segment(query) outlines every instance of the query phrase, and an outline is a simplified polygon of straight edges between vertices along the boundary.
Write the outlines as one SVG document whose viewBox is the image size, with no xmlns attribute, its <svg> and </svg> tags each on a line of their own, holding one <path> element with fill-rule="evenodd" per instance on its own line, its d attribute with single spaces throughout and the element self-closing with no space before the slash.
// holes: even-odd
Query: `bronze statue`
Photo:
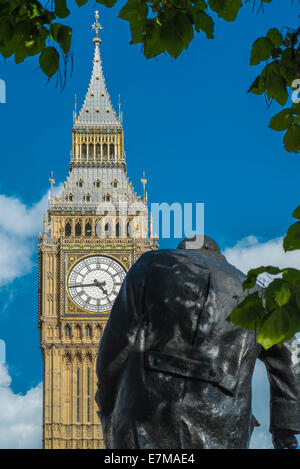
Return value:
<svg viewBox="0 0 300 469">
<path fill-rule="evenodd" d="M 128 273 L 112 309 L 109 320 L 100 343 L 97 364 L 98 390 L 96 395 L 106 448 L 180 449 L 248 449 L 252 431 L 257 422 L 251 412 L 251 383 L 254 366 L 257 358 L 263 361 L 267 369 L 270 385 L 270 430 L 275 448 L 296 448 L 297 441 L 294 435 L 300 432 L 300 367 L 294 353 L 292 342 L 266 350 L 256 343 L 255 333 L 235 326 L 225 320 L 236 304 L 236 297 L 243 297 L 242 284 L 245 277 L 241 272 L 227 262 L 214 241 L 207 237 L 201 249 L 185 249 L 186 239 L 174 250 L 159 250 L 143 254 Z"/>
</svg>

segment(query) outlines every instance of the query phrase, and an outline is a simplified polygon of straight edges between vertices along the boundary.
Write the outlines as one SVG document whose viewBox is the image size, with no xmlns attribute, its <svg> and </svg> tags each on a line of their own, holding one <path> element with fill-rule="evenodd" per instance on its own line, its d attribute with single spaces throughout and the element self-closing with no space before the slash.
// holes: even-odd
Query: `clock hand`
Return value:
<svg viewBox="0 0 300 469">
<path fill-rule="evenodd" d="M 70 285 L 70 288 L 84 287 L 88 287 L 95 286 L 95 283 L 90 283 L 92 284 L 80 284 Z"/>
<path fill-rule="evenodd" d="M 100 282 L 95 279 L 94 281 L 95 285 L 99 287 L 103 292 L 103 293 L 107 295 L 108 294 L 107 289 L 106 291 L 103 287 L 106 283 L 105 281 L 101 282 Z"/>
<path fill-rule="evenodd" d="M 93 283 L 87 284 L 80 284 L 70 285 L 70 288 L 87 287 L 97 286 L 98 287 L 103 291 L 103 293 L 107 295 L 109 293 L 103 287 L 106 283 L 105 281 L 101 282 L 100 282 L 95 279 Z"/>
</svg>

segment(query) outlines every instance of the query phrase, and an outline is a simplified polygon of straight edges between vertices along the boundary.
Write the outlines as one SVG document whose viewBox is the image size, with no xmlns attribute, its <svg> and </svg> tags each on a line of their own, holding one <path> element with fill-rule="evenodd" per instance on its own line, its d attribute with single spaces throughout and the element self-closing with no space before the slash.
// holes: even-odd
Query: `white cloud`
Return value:
<svg viewBox="0 0 300 469">
<path fill-rule="evenodd" d="M 34 388 L 30 389 L 25 395 L 15 394 L 11 388 L 11 378 L 5 365 L 0 364 L 0 449 L 36 449 L 42 447 L 42 383 Z"/>
<path fill-rule="evenodd" d="M 43 213 L 47 210 L 48 200 L 48 194 L 45 194 L 38 202 L 29 207 L 16 197 L 10 197 L 0 194 L 0 211 L 1 215 L 0 222 L 0 286 L 6 285 L 15 279 L 30 272 L 33 266 L 33 262 L 32 258 L 36 244 L 36 239 L 39 232 L 42 231 L 43 223 Z M 55 189 L 54 195 L 61 189 L 61 184 Z"/>
<path fill-rule="evenodd" d="M 0 209 L 1 213 L 0 226 L 0 230 L 2 233 L 6 233 L 10 235 L 25 238 L 29 237 L 38 232 L 42 228 L 43 213 L 47 207 L 48 197 L 46 193 L 39 202 L 30 207 L 28 207 L 16 197 L 8 197 L 4 195 L 0 195 Z"/>
<path fill-rule="evenodd" d="M 258 237 L 250 236 L 240 240 L 234 247 L 224 249 L 224 254 L 228 261 L 243 272 L 246 273 L 251 269 L 257 267 L 270 265 L 282 268 L 285 267 L 289 267 L 300 268 L 300 251 L 286 252 L 283 250 L 282 243 L 283 238 L 276 238 L 266 242 L 259 242 Z"/>
</svg>

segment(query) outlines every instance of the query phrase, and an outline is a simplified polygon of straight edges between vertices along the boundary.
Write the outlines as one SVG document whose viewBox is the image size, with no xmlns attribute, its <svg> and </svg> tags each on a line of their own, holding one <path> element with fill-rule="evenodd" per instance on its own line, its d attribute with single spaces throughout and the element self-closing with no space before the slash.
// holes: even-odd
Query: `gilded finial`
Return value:
<svg viewBox="0 0 300 469">
<path fill-rule="evenodd" d="M 49 182 L 51 186 L 51 196 L 52 198 L 53 190 L 53 185 L 55 184 L 55 180 L 53 176 L 53 171 L 51 171 L 51 177 L 49 178 Z"/>
<path fill-rule="evenodd" d="M 77 118 L 77 95 L 75 94 L 74 100 L 74 104 L 73 119 L 73 123 L 76 124 Z"/>
<path fill-rule="evenodd" d="M 99 13 L 96 9 L 95 14 L 95 21 L 91 27 L 91 29 L 94 29 L 96 34 L 96 36 L 93 40 L 93 41 L 96 45 L 97 43 L 99 44 L 101 43 L 101 39 L 98 36 L 98 31 L 104 29 L 102 25 L 98 22 L 99 17 Z"/>
<path fill-rule="evenodd" d="M 122 118 L 121 107 L 121 103 L 122 105 L 120 98 L 120 93 L 119 96 L 119 100 L 118 104 L 119 108 L 119 118 L 118 116 L 119 120 L 119 123 L 122 124 Z"/>
<path fill-rule="evenodd" d="M 143 200 L 145 204 L 147 201 L 146 193 L 145 189 L 147 182 L 147 180 L 145 174 L 145 170 L 143 173 L 143 177 L 141 178 L 141 182 L 143 186 Z"/>
</svg>

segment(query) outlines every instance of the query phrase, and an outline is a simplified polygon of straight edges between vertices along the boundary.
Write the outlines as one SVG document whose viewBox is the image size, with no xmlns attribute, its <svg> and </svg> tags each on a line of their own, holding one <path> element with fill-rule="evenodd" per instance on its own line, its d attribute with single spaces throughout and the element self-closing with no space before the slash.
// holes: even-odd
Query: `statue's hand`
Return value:
<svg viewBox="0 0 300 469">
<path fill-rule="evenodd" d="M 293 432 L 289 430 L 275 430 L 272 435 L 272 439 L 273 445 L 275 449 L 296 449 L 298 444 L 294 432 Z"/>
</svg>

